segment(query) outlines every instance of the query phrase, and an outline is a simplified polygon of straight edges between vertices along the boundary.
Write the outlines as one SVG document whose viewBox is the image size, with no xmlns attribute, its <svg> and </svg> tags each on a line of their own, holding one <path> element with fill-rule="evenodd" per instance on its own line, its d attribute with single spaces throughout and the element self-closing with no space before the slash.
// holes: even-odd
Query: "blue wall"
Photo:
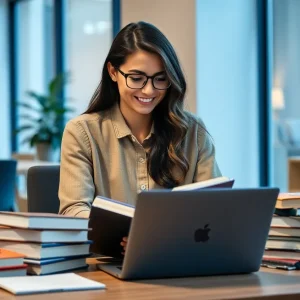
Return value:
<svg viewBox="0 0 300 300">
<path fill-rule="evenodd" d="M 236 178 L 236 187 L 258 186 L 259 182 L 258 139 L 258 117 L 257 60 L 256 2 L 256 0 L 243 1 L 239 0 L 228 0 L 224 1 L 214 0 L 197 0 L 196 36 L 197 42 L 197 114 L 202 117 L 215 141 L 217 152 L 217 158 L 223 175 Z"/>
</svg>

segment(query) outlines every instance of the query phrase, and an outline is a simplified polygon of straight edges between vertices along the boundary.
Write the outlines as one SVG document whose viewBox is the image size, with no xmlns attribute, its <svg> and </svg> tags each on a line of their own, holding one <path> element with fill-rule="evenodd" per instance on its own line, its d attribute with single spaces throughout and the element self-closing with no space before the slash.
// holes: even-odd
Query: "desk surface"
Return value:
<svg viewBox="0 0 300 300">
<path fill-rule="evenodd" d="M 106 290 L 102 290 L 41 294 L 15 297 L 21 299 L 41 299 L 46 300 L 55 298 L 60 299 L 97 299 L 120 300 L 134 300 L 141 299 L 145 300 L 160 299 L 202 299 L 200 300 L 209 299 L 275 299 L 280 299 L 289 300 L 300 299 L 300 271 L 282 271 L 263 268 L 259 272 L 245 275 L 198 277 L 168 279 L 152 280 L 130 281 L 121 281 L 101 271 L 97 270 L 96 260 L 88 260 L 90 264 L 89 271 L 78 273 L 82 276 L 106 284 Z M 0 299 L 15 299 L 14 295 L 0 289 Z"/>
</svg>

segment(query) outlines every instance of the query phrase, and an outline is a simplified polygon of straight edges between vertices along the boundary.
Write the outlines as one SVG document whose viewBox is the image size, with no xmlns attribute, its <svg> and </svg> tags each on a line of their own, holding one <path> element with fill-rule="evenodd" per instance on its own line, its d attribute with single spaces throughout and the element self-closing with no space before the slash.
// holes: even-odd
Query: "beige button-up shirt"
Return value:
<svg viewBox="0 0 300 300">
<path fill-rule="evenodd" d="M 59 195 L 60 201 L 60 213 L 81 217 L 88 217 L 90 212 L 92 202 L 97 195 L 103 196 L 135 205 L 136 196 L 139 191 L 158 188 L 162 188 L 149 176 L 147 168 L 147 144 L 154 133 L 153 126 L 149 135 L 141 145 L 135 138 L 126 123 L 120 111 L 119 106 L 115 106 L 108 110 L 90 114 L 84 114 L 68 122 L 65 129 L 62 141 L 60 175 Z M 221 176 L 215 157 L 215 149 L 210 136 L 206 132 L 197 122 L 193 121 L 195 117 L 191 116 L 191 122 L 186 137 L 183 151 L 189 163 L 189 169 L 185 178 L 184 184 L 201 181 L 216 177 Z"/>
</svg>

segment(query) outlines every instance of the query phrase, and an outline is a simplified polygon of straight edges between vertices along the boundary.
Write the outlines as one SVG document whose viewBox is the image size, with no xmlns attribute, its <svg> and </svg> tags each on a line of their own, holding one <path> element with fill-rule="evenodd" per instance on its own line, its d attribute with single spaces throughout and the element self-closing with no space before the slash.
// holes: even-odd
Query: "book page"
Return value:
<svg viewBox="0 0 300 300">
<path fill-rule="evenodd" d="M 127 205 L 126 203 L 123 203 L 115 200 L 109 199 L 105 197 L 97 196 L 94 201 L 92 205 L 94 207 L 96 207 L 110 211 L 126 216 L 133 218 L 135 210 L 135 208 Z"/>
<path fill-rule="evenodd" d="M 212 187 L 215 185 L 216 185 L 227 182 L 232 180 L 232 179 L 222 176 L 224 177 L 219 177 L 199 182 L 197 182 L 180 186 L 173 188 L 172 191 L 185 191 L 198 189 L 208 187 Z"/>
</svg>

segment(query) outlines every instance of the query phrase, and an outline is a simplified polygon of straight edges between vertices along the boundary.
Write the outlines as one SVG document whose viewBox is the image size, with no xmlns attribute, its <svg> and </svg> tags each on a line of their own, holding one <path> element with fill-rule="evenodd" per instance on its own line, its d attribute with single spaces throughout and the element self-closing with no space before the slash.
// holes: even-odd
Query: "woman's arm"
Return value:
<svg viewBox="0 0 300 300">
<path fill-rule="evenodd" d="M 89 217 L 92 202 L 94 198 L 95 189 L 93 177 L 93 171 L 90 142 L 87 135 L 80 121 L 69 121 L 65 128 L 62 141 L 61 154 L 60 177 L 59 191 L 60 207 L 59 213 L 79 217 Z"/>
<path fill-rule="evenodd" d="M 199 151 L 197 164 L 194 178 L 194 182 L 197 182 L 206 180 L 217 177 L 222 176 L 215 158 L 215 147 L 212 138 L 207 131 L 203 128 L 198 128 L 198 147 Z"/>
</svg>

